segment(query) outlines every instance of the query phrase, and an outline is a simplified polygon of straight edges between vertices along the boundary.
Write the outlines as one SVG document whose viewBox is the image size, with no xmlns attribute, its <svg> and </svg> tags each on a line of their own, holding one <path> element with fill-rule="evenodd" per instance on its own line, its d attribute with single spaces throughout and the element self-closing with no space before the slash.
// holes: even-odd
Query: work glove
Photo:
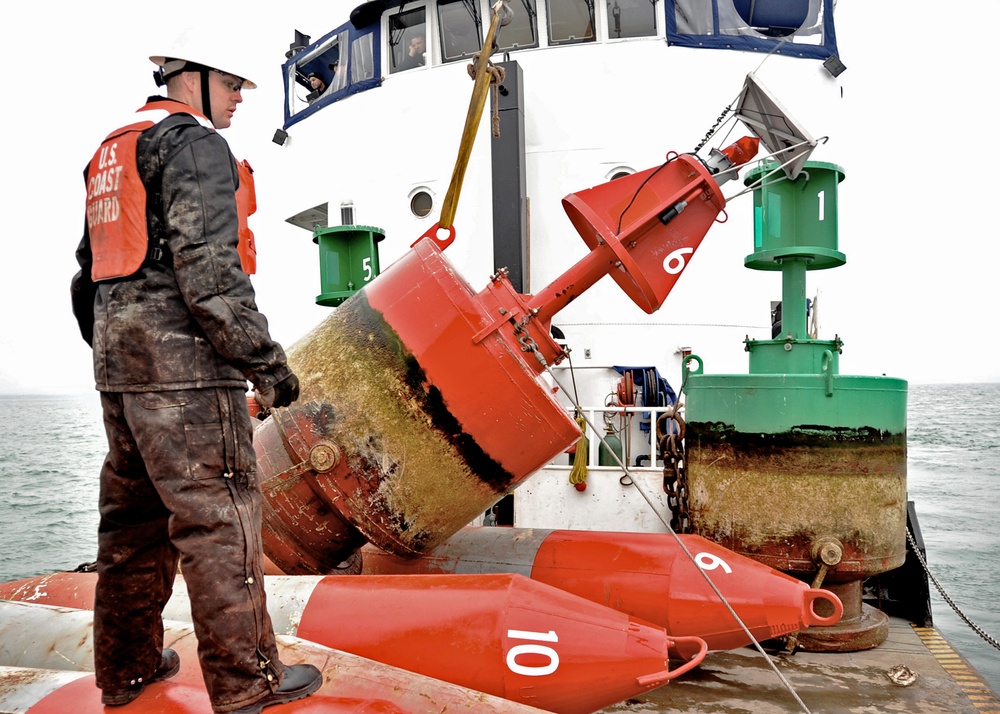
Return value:
<svg viewBox="0 0 1000 714">
<path fill-rule="evenodd" d="M 295 374 L 291 373 L 289 375 L 262 393 L 257 393 L 257 401 L 263 409 L 268 410 L 275 408 L 285 407 L 296 401 L 299 395 L 299 381 Z"/>
</svg>

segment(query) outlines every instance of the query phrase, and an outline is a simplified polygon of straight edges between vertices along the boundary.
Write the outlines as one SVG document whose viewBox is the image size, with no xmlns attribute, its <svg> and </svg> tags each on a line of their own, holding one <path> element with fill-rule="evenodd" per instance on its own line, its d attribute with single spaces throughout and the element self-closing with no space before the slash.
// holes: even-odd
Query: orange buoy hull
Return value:
<svg viewBox="0 0 1000 714">
<path fill-rule="evenodd" d="M 668 638 L 663 629 L 577 596 L 515 574 L 480 575 L 344 576 L 278 576 L 266 578 L 267 600 L 275 631 L 463 687 L 550 711 L 571 714 L 591 712 L 661 685 L 700 664 L 708 646 L 698 637 Z M 3 585 L 0 597 L 14 598 L 40 592 L 49 606 L 71 601 L 80 607 L 92 602 L 94 574 L 63 573 Z M 163 617 L 176 621 L 191 620 L 186 590 L 180 577 Z M 35 666 L 51 666 L 51 660 L 30 660 Z M 689 661 L 670 670 L 669 659 Z"/>
<path fill-rule="evenodd" d="M 419 714 L 430 711 L 463 711 L 499 714 L 526 714 L 539 711 L 532 707 L 327 647 L 298 637 L 279 635 L 277 641 L 282 662 L 286 664 L 311 663 L 324 673 L 324 683 L 317 693 L 299 702 L 283 705 L 282 711 L 341 711 L 338 706 L 365 706 L 377 708 L 347 709 L 342 711 L 401 711 Z M 0 602 L 0 667 L 89 672 L 93 670 L 92 612 L 25 602 Z M 180 657 L 181 667 L 177 675 L 169 680 L 152 683 L 128 711 L 212 712 L 199 665 L 196 640 L 192 624 L 165 620 L 164 646 L 174 649 Z M 73 712 L 100 711 L 100 694 L 90 677 L 69 683 L 70 690 L 49 702 L 41 701 L 30 712 Z M 11 672 L 10 679 L 0 680 L 0 690 L 22 684 Z M 64 706 L 71 693 L 80 696 L 80 706 Z"/>
<path fill-rule="evenodd" d="M 580 429 L 537 377 L 542 368 L 531 355 L 524 356 L 521 343 L 499 311 L 503 299 L 516 299 L 516 292 L 493 286 L 476 295 L 431 241 L 421 241 L 375 280 L 339 306 L 323 322 L 289 349 L 289 363 L 301 380 L 301 397 L 291 408 L 278 410 L 255 430 L 254 443 L 265 496 L 263 538 L 266 555 L 287 574 L 328 574 L 367 540 L 400 555 L 415 555 L 441 543 L 579 438 Z M 547 333 L 534 326 L 527 333 L 554 360 L 556 348 Z"/>
<path fill-rule="evenodd" d="M 466 527 L 447 542 L 417 559 L 403 559 L 367 545 L 362 551 L 364 573 L 518 573 L 663 627 L 670 637 L 696 636 L 704 639 L 712 650 L 734 649 L 752 643 L 703 576 L 707 574 L 759 642 L 810 627 L 837 624 L 844 610 L 837 596 L 825 590 L 810 588 L 807 584 L 696 535 L 679 535 L 679 541 L 669 534 L 478 527 Z M 686 555 L 680 544 L 685 545 L 696 561 Z"/>
<path fill-rule="evenodd" d="M 28 668 L 0 667 L 0 711 L 29 711 L 33 714 L 107 714 L 108 710 L 101 702 L 101 693 L 96 684 L 93 674 Z M 203 686 L 191 682 L 168 680 L 151 684 L 130 707 L 129 712 L 154 712 L 158 714 L 211 714 L 212 710 L 207 693 Z M 286 712 L 322 712 L 326 714 L 416 714 L 419 710 L 405 709 L 388 701 L 339 696 L 318 691 L 306 699 L 286 704 L 282 710 Z"/>
<path fill-rule="evenodd" d="M 255 447 L 265 495 L 263 538 L 265 553 L 287 574 L 328 574 L 366 542 L 403 557 L 417 556 L 442 543 L 581 437 L 578 426 L 538 377 L 567 354 L 551 335 L 551 317 L 609 273 L 639 308 L 651 313 L 661 306 L 726 203 L 717 184 L 698 157 L 672 154 L 661 166 L 566 196 L 563 207 L 591 252 L 535 295 L 519 295 L 502 269 L 476 294 L 441 253 L 449 243 L 426 233 L 396 262 L 340 305 L 322 323 L 288 350 L 289 363 L 301 381 L 301 397 L 289 410 L 277 410 L 255 432 Z"/>
<path fill-rule="evenodd" d="M 661 629 L 617 611 L 516 574 L 489 575 L 440 575 L 327 577 L 318 582 L 301 615 L 298 636 L 433 677 L 551 711 L 569 714 L 592 712 L 661 685 L 702 662 L 708 646 L 696 637 L 673 640 Z M 681 658 L 676 646 L 681 643 L 696 653 L 684 666 L 670 671 L 667 660 Z"/>
</svg>

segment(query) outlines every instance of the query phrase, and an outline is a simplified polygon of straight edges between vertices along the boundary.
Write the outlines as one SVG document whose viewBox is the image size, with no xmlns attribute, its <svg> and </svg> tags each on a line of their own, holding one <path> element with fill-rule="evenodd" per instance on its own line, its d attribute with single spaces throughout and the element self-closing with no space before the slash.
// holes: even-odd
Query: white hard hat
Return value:
<svg viewBox="0 0 1000 714">
<path fill-rule="evenodd" d="M 197 40 L 198 30 L 189 30 L 169 44 L 171 50 L 162 54 L 152 55 L 148 58 L 161 69 L 159 77 L 164 80 L 182 71 L 188 71 L 204 67 L 218 70 L 238 77 L 243 80 L 243 89 L 253 89 L 258 86 L 237 68 L 243 64 L 237 59 L 234 61 L 233 53 L 227 51 L 226 45 L 215 38 L 205 41 Z M 188 65 L 198 65 L 193 67 Z"/>
</svg>

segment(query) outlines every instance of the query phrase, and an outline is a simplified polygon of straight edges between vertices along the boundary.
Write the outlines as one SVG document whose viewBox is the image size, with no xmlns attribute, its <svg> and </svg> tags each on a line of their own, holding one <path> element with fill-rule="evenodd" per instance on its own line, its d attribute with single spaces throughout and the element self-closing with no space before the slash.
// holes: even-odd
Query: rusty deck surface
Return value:
<svg viewBox="0 0 1000 714">
<path fill-rule="evenodd" d="M 878 713 L 961 714 L 1000 714 L 1000 697 L 935 628 L 918 628 L 903 620 L 891 617 L 888 640 L 873 650 L 851 653 L 807 653 L 771 656 L 780 671 L 812 714 L 869 714 Z M 659 689 L 604 709 L 602 713 L 687 714 L 781 714 L 805 711 L 755 648 L 709 653 L 702 665 Z M 892 683 L 887 672 L 898 665 L 906 665 L 917 677 L 908 687 Z"/>
</svg>

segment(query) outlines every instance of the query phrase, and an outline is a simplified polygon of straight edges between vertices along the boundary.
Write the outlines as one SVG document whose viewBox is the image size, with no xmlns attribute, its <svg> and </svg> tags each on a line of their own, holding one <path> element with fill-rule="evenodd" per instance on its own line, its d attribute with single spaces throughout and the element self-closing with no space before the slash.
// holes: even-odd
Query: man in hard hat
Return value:
<svg viewBox="0 0 1000 714">
<path fill-rule="evenodd" d="M 84 234 L 76 254 L 81 269 L 72 282 L 73 307 L 84 338 L 92 347 L 109 448 L 101 473 L 98 573 L 94 615 L 95 673 L 105 706 L 131 703 L 152 682 L 172 676 L 180 669 L 177 653 L 163 647 L 162 613 L 180 564 L 189 593 L 201 667 L 214 712 L 246 713 L 304 697 L 320 688 L 323 675 L 311 664 L 282 665 L 265 601 L 261 521 L 261 497 L 246 396 L 247 380 L 254 385 L 265 408 L 286 406 L 298 398 L 298 380 L 287 365 L 283 348 L 271 338 L 238 250 L 238 167 L 218 129 L 227 128 L 251 81 L 200 53 L 153 56 L 158 84 L 167 88 L 167 98 L 152 96 L 128 125 L 109 134 L 86 169 L 87 207 Z"/>
</svg>

